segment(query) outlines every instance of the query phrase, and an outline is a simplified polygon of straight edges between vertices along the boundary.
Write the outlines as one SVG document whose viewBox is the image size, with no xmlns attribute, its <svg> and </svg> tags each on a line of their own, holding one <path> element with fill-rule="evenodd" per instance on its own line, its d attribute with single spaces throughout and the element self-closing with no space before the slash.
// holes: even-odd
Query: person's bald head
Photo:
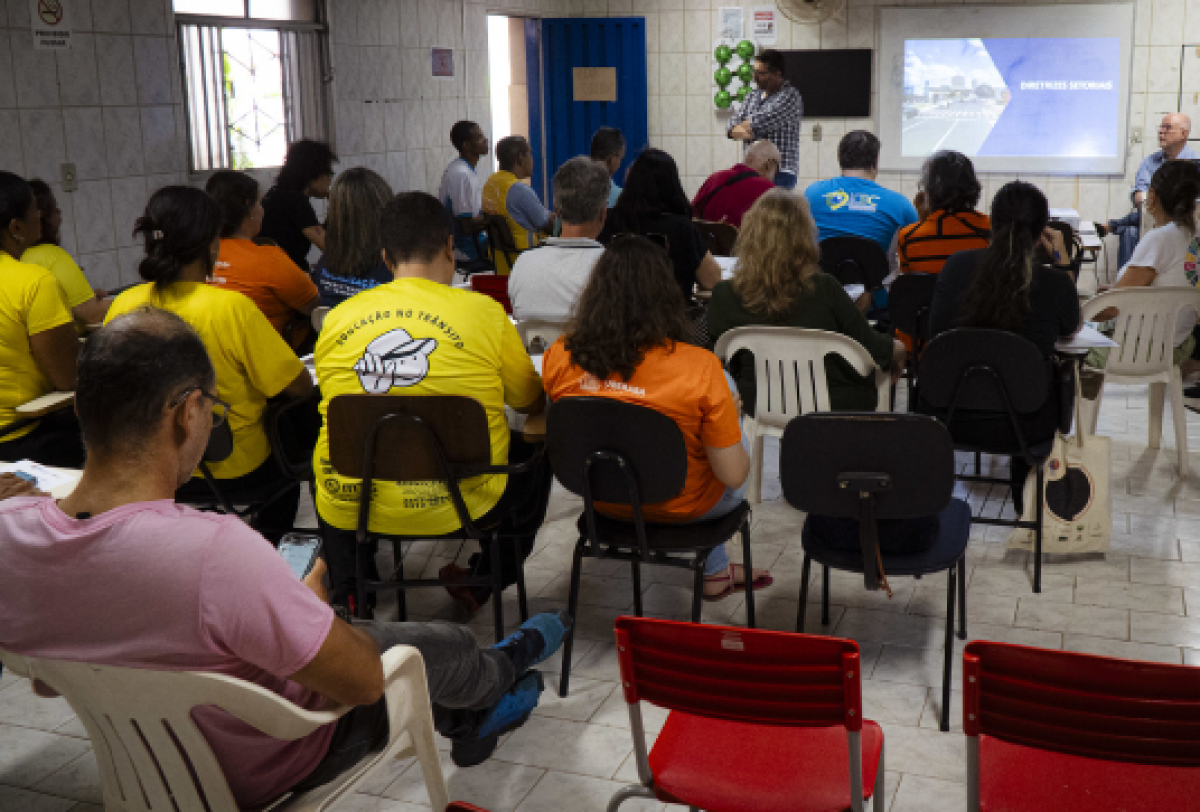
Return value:
<svg viewBox="0 0 1200 812">
<path fill-rule="evenodd" d="M 760 140 L 753 143 L 749 148 L 743 161 L 746 166 L 755 171 L 761 176 L 772 181 L 780 167 L 781 155 L 777 147 L 771 142 L 767 140 Z"/>
<path fill-rule="evenodd" d="M 215 388 L 215 373 L 203 342 L 190 325 L 172 313 L 147 307 L 116 318 L 89 337 L 80 355 L 75 405 L 88 455 L 125 453 L 133 449 L 154 451 L 144 447 L 156 436 L 168 409 L 189 391 L 193 393 L 212 393 Z"/>
<path fill-rule="evenodd" d="M 1166 152 L 1168 158 L 1175 158 L 1184 147 L 1190 134 L 1191 126 L 1191 121 L 1188 115 L 1179 112 L 1166 114 L 1163 118 L 1158 131 L 1158 140 L 1160 148 Z"/>
</svg>

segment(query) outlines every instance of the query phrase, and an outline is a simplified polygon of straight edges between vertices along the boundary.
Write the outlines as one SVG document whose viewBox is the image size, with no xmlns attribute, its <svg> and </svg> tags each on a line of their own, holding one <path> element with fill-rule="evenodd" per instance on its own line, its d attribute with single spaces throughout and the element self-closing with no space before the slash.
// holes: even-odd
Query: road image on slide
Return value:
<svg viewBox="0 0 1200 812">
<path fill-rule="evenodd" d="M 905 51 L 902 151 L 903 156 L 925 156 L 939 150 L 955 150 L 971 156 L 977 155 L 1012 96 L 980 39 L 941 39 L 937 40 L 906 40 Z"/>
</svg>

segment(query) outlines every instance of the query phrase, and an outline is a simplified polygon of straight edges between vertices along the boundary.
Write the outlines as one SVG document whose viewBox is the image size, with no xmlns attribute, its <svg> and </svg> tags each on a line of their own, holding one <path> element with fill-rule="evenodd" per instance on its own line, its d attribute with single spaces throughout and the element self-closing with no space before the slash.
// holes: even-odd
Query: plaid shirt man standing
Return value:
<svg viewBox="0 0 1200 812">
<path fill-rule="evenodd" d="M 795 187 L 798 175 L 800 133 L 803 105 L 799 91 L 783 78 L 783 57 L 778 51 L 767 49 L 755 56 L 754 77 L 757 87 L 735 111 L 727 127 L 727 137 L 748 143 L 765 138 L 775 144 L 781 155 L 780 169 L 775 180 L 777 186 L 791 189 Z"/>
</svg>

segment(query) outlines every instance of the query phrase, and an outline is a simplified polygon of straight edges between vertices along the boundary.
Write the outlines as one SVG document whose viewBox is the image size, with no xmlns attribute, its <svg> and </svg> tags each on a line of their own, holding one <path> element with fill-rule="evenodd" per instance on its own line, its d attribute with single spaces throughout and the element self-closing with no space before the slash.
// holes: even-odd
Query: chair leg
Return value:
<svg viewBox="0 0 1200 812">
<path fill-rule="evenodd" d="M 805 554 L 802 567 L 801 584 L 799 598 L 799 604 L 797 618 L 796 633 L 803 633 L 804 627 L 811 569 L 811 560 L 809 556 Z"/>
<path fill-rule="evenodd" d="M 695 562 L 693 603 L 692 610 L 691 622 L 696 623 L 700 623 L 702 614 L 702 599 L 704 587 L 704 570 L 706 565 L 708 554 L 703 553 L 697 557 Z"/>
<path fill-rule="evenodd" d="M 1044 508 L 1044 466 L 1038 465 L 1036 476 L 1036 510 L 1035 517 L 1036 527 L 1034 531 L 1035 542 L 1034 557 L 1034 579 L 1033 590 L 1035 594 L 1041 592 L 1043 528 Z"/>
<path fill-rule="evenodd" d="M 884 796 L 885 782 L 885 760 L 886 742 L 881 750 L 876 773 L 876 778 L 872 793 L 873 812 L 885 812 L 886 804 Z"/>
<path fill-rule="evenodd" d="M 751 551 L 750 524 L 748 517 L 741 529 L 744 563 L 747 621 L 747 627 L 752 629 L 756 627 L 753 580 L 754 581 Z"/>
<path fill-rule="evenodd" d="M 518 594 L 519 611 L 521 622 L 528 620 L 529 615 L 524 568 L 524 560 L 521 555 L 521 551 L 518 544 L 513 544 L 512 546 L 516 569 L 516 583 Z"/>
<path fill-rule="evenodd" d="M 965 565 L 965 552 L 963 556 L 959 561 L 957 566 L 958 606 L 959 617 L 958 632 L 959 639 L 967 640 L 966 584 Z"/>
<path fill-rule="evenodd" d="M 949 731 L 949 711 L 954 653 L 953 635 L 955 611 L 956 583 L 956 565 L 948 569 L 948 591 L 946 620 L 944 666 L 942 693 L 942 715 L 940 729 L 944 732 Z"/>
<path fill-rule="evenodd" d="M 764 462 L 764 444 L 765 436 L 757 431 L 750 436 L 751 452 L 751 465 L 750 476 L 746 494 L 747 498 L 751 505 L 761 504 L 762 470 Z"/>
<path fill-rule="evenodd" d="M 656 800 L 656 796 L 651 788 L 639 785 L 631 785 L 618 790 L 611 798 L 606 808 L 607 812 L 616 812 L 623 802 L 631 798 L 647 798 L 651 800 Z"/>
<path fill-rule="evenodd" d="M 641 587 L 640 568 L 640 561 L 634 558 L 631 562 L 632 585 L 634 594 L 634 604 L 635 616 L 639 617 L 643 617 L 643 607 Z"/>
<path fill-rule="evenodd" d="M 393 560 L 395 567 L 395 571 L 393 577 L 397 580 L 404 580 L 403 543 L 397 540 L 392 540 L 393 554 Z M 399 587 L 395 590 L 397 603 L 398 621 L 403 622 L 407 621 L 406 596 L 406 589 Z"/>
<path fill-rule="evenodd" d="M 982 473 L 981 468 L 981 452 L 977 451 L 975 453 L 974 465 L 975 463 L 975 476 L 981 476 Z"/>
<path fill-rule="evenodd" d="M 574 622 L 576 617 L 583 551 L 586 540 L 581 538 L 577 543 L 573 557 L 568 604 L 568 613 Z M 577 623 L 573 623 L 564 640 L 559 693 L 560 697 L 566 697 L 569 689 L 569 680 L 574 633 Z"/>
<path fill-rule="evenodd" d="M 1167 384 L 1160 382 L 1149 384 L 1149 439 L 1148 444 L 1150 448 L 1157 449 L 1161 447 L 1161 438 L 1164 406 Z"/>
<path fill-rule="evenodd" d="M 830 580 L 830 571 L 828 566 L 822 565 L 822 625 L 827 627 L 830 623 L 829 608 Z"/>
<path fill-rule="evenodd" d="M 364 567 L 362 557 L 364 553 L 364 547 L 370 548 L 368 544 L 359 544 L 356 539 L 355 544 L 355 596 L 354 617 L 361 619 L 367 619 L 367 606 Z"/>
<path fill-rule="evenodd" d="M 447 789 L 441 766 L 430 717 L 427 711 L 422 722 L 408 728 L 418 763 L 422 772 L 429 799 L 435 809 L 442 809 L 449 802 Z"/>
<path fill-rule="evenodd" d="M 1171 381 L 1169 385 L 1169 392 L 1178 460 L 1179 479 L 1184 479 L 1188 476 L 1189 468 L 1186 412 L 1183 402 L 1182 379 L 1179 367 L 1173 365 L 1171 373 Z"/>
<path fill-rule="evenodd" d="M 503 608 L 502 604 L 503 592 L 503 579 L 500 546 L 500 540 L 497 533 L 493 533 L 490 545 L 490 555 L 492 567 L 492 594 L 491 599 L 493 603 L 495 640 L 498 642 L 504 639 Z"/>
</svg>

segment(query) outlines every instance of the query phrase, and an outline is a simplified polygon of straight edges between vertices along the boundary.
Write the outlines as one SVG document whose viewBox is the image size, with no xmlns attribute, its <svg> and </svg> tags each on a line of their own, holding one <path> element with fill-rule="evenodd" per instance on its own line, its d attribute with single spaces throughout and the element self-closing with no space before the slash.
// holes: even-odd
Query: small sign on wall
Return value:
<svg viewBox="0 0 1200 812">
<path fill-rule="evenodd" d="M 452 80 L 454 77 L 454 52 L 452 48 L 432 47 L 431 52 L 432 76 L 435 79 Z"/>
<path fill-rule="evenodd" d="M 617 102 L 617 76 L 615 67 L 587 68 L 575 67 L 573 71 L 573 100 L 579 102 L 593 101 L 606 102 Z"/>
<path fill-rule="evenodd" d="M 34 49 L 69 49 L 72 35 L 68 7 L 71 0 L 31 0 L 31 26 Z"/>
<path fill-rule="evenodd" d="M 775 45 L 777 37 L 777 9 L 772 6 L 760 6 L 751 8 L 752 24 L 750 35 L 760 46 Z"/>
</svg>

